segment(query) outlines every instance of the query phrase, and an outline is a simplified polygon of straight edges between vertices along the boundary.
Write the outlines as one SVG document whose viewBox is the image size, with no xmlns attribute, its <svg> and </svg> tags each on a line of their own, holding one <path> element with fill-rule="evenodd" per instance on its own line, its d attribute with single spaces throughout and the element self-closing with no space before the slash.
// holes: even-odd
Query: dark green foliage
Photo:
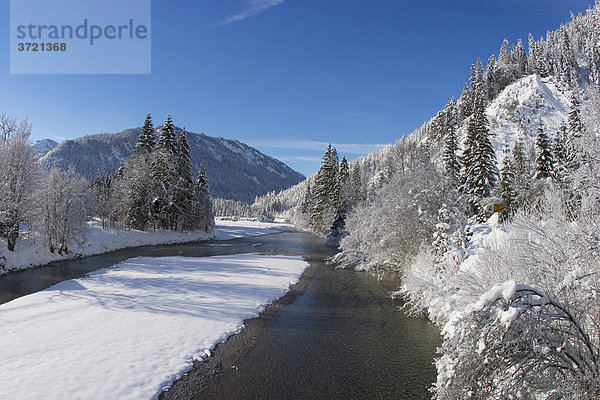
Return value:
<svg viewBox="0 0 600 400">
<path fill-rule="evenodd" d="M 536 179 L 544 179 L 554 175 L 553 159 L 551 147 L 542 122 L 540 121 L 538 129 L 538 133 L 536 141 L 537 156 L 536 161 Z"/>
</svg>

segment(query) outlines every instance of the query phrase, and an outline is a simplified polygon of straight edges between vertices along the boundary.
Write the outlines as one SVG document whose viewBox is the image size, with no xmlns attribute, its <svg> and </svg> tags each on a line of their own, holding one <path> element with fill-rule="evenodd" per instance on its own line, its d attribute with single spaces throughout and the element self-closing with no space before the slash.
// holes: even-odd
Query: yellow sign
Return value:
<svg viewBox="0 0 600 400">
<path fill-rule="evenodd" d="M 496 212 L 504 212 L 505 209 L 504 204 L 494 204 L 493 207 L 493 211 Z"/>
</svg>

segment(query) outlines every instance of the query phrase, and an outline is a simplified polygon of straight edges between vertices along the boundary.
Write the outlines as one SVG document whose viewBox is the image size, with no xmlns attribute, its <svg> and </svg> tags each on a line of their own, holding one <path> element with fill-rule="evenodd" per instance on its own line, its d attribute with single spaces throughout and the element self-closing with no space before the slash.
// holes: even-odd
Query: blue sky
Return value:
<svg viewBox="0 0 600 400">
<path fill-rule="evenodd" d="M 3 61 L 0 65 L 0 110 L 20 118 L 28 114 L 33 125 L 33 139 L 48 138 L 59 140 L 104 132 L 116 132 L 141 124 L 149 111 L 158 125 L 171 113 L 176 124 L 189 130 L 242 141 L 306 174 L 316 171 L 327 143 L 334 142 L 340 154 L 352 159 L 392 142 L 415 129 L 437 112 L 451 96 L 458 96 L 468 76 L 469 68 L 479 55 L 485 63 L 490 54 L 496 54 L 504 37 L 513 43 L 520 37 L 526 42 L 529 31 L 537 38 L 570 19 L 570 13 L 584 12 L 593 0 L 414 1 L 386 0 L 153 0 L 152 5 L 152 73 L 148 75 L 9 75 L 9 23 L 1 24 L 0 30 L 6 39 L 0 42 Z M 0 10 L 8 23 L 10 5 L 4 1 Z"/>
</svg>

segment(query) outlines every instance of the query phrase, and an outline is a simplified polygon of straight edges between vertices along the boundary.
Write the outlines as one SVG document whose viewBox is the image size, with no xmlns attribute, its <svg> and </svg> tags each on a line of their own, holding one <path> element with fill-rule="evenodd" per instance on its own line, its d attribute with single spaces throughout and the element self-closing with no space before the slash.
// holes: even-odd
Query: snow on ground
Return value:
<svg viewBox="0 0 600 400">
<path fill-rule="evenodd" d="M 293 226 L 279 223 L 267 223 L 251 221 L 232 221 L 216 220 L 216 231 L 208 233 L 201 231 L 186 233 L 167 231 L 141 231 L 122 228 L 114 228 L 102 229 L 100 222 L 95 220 L 88 223 L 86 242 L 81 246 L 74 244 L 70 247 L 70 253 L 66 255 L 52 254 L 45 248 L 41 239 L 34 237 L 22 239 L 17 241 L 15 252 L 8 252 L 4 238 L 0 238 L 0 257 L 4 256 L 5 260 L 0 259 L 0 275 L 8 271 L 25 269 L 35 266 L 47 264 L 52 261 L 98 254 L 123 248 L 140 246 L 179 243 L 218 238 L 222 240 L 269 234 L 281 230 L 287 229 Z M 5 270 L 1 267 L 4 261 Z"/>
<path fill-rule="evenodd" d="M 217 239 L 224 240 L 243 237 L 264 235 L 273 233 L 279 231 L 293 229 L 294 225 L 277 222 L 270 223 L 254 221 L 243 221 L 221 220 L 217 219 L 216 221 L 217 225 L 216 234 Z"/>
<path fill-rule="evenodd" d="M 299 257 L 243 254 L 201 258 L 170 257 L 156 258 L 139 257 L 125 261 L 112 268 L 99 271 L 81 279 L 66 281 L 34 294 L 22 297 L 0 306 L 0 363 L 2 370 L 1 399 L 154 399 L 179 376 L 191 368 L 193 360 L 205 358 L 214 346 L 242 328 L 245 319 L 257 316 L 264 306 L 285 294 L 291 284 L 296 282 L 308 264 Z"/>
<path fill-rule="evenodd" d="M 492 135 L 492 140 L 499 166 L 500 166 L 504 157 L 503 150 L 504 143 L 507 142 L 512 150 L 518 138 L 522 138 L 526 146 L 532 146 L 535 142 L 538 132 L 539 121 L 543 119 L 545 125 L 544 129 L 551 141 L 561 124 L 566 123 L 570 104 L 567 94 L 549 78 L 542 78 L 537 75 L 529 75 L 518 80 L 507 87 L 498 95 L 486 109 Z"/>
</svg>

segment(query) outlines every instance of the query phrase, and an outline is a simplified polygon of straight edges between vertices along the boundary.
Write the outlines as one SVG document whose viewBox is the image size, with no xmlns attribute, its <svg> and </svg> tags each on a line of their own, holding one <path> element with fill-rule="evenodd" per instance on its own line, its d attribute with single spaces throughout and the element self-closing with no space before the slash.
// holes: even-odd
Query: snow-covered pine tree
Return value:
<svg viewBox="0 0 600 400">
<path fill-rule="evenodd" d="M 321 166 L 317 174 L 313 190 L 314 202 L 313 209 L 310 218 L 310 225 L 312 230 L 316 233 L 321 233 L 332 219 L 334 210 L 333 209 L 334 191 L 336 184 L 337 177 L 339 169 L 339 161 L 336 149 L 329 145 L 322 160 Z"/>
<path fill-rule="evenodd" d="M 580 151 L 579 147 L 579 143 L 584 131 L 584 125 L 581 116 L 579 99 L 577 94 L 573 94 L 571 97 L 571 105 L 568 117 L 568 126 L 566 146 L 566 153 L 567 163 L 566 165 L 569 172 L 576 171 L 579 167 L 579 155 Z"/>
<path fill-rule="evenodd" d="M 449 211 L 446 204 L 444 203 L 438 212 L 438 221 L 435 227 L 435 231 L 433 234 L 433 240 L 432 245 L 435 255 L 435 264 L 438 269 L 442 268 L 444 264 L 446 254 L 451 248 L 448 232 L 450 228 L 449 224 L 450 220 Z"/>
<path fill-rule="evenodd" d="M 491 102 L 499 92 L 499 80 L 498 63 L 494 55 L 491 55 L 488 60 L 485 72 L 484 79 L 485 84 L 487 101 Z"/>
<path fill-rule="evenodd" d="M 527 71 L 527 59 L 528 57 L 521 39 L 518 39 L 517 44 L 513 52 L 513 58 L 516 68 L 516 74 L 517 74 L 516 78 L 519 78 L 525 75 Z"/>
<path fill-rule="evenodd" d="M 159 220 L 159 227 L 173 229 L 176 227 L 176 218 L 173 207 L 173 200 L 174 188 L 178 182 L 176 153 L 177 149 L 177 139 L 173 123 L 170 114 L 161 130 L 160 137 L 153 153 L 152 177 L 155 188 L 155 193 L 152 207 L 155 220 Z"/>
<path fill-rule="evenodd" d="M 564 179 L 567 168 L 567 152 L 566 145 L 568 138 L 568 134 L 566 125 L 562 124 L 559 129 L 556 133 L 554 141 L 553 152 L 553 156 L 555 167 L 555 174 L 556 180 L 560 182 Z"/>
<path fill-rule="evenodd" d="M 213 229 L 215 224 L 214 219 L 213 202 L 210 193 L 209 185 L 204 165 L 202 164 L 194 185 L 194 192 L 193 213 L 195 220 L 195 228 L 202 229 L 207 232 Z"/>
<path fill-rule="evenodd" d="M 463 87 L 461 95 L 457 102 L 457 106 L 458 122 L 461 122 L 472 114 L 472 109 L 471 90 L 466 82 Z"/>
<path fill-rule="evenodd" d="M 504 157 L 500 173 L 499 192 L 499 196 L 502 200 L 505 207 L 505 215 L 510 214 L 514 211 L 514 202 L 517 195 L 515 191 L 514 184 L 515 179 L 512 162 L 511 153 L 509 145 L 505 142 L 503 149 L 503 153 Z"/>
<path fill-rule="evenodd" d="M 339 172 L 337 176 L 333 193 L 333 199 L 332 203 L 333 213 L 333 220 L 331 226 L 327 232 L 327 245 L 337 247 L 341 239 L 346 235 L 345 229 L 345 224 L 346 216 L 349 211 L 351 206 L 350 203 L 351 199 L 350 184 L 349 166 L 346 158 L 343 157 L 339 167 Z"/>
<path fill-rule="evenodd" d="M 306 190 L 305 190 L 303 198 L 300 204 L 300 210 L 303 214 L 307 214 L 311 209 L 312 211 L 312 199 L 313 201 L 310 183 L 309 182 L 306 186 Z"/>
<path fill-rule="evenodd" d="M 174 125 L 172 119 L 170 115 L 168 115 L 167 119 L 161 130 L 160 136 L 157 145 L 158 147 L 171 152 L 172 153 L 176 153 L 177 149 L 177 139 Z"/>
<path fill-rule="evenodd" d="M 358 162 L 354 162 L 350 176 L 350 191 L 352 194 L 351 199 L 351 203 L 352 207 L 362 204 L 366 198 L 366 191 L 362 181 L 360 164 Z"/>
<path fill-rule="evenodd" d="M 458 153 L 459 150 L 457 132 L 457 112 L 456 101 L 452 97 L 445 106 L 444 113 L 446 118 L 445 125 L 446 131 L 443 140 L 443 145 L 444 145 L 442 157 L 446 173 L 450 181 L 458 186 L 461 167 L 460 157 Z"/>
<path fill-rule="evenodd" d="M 536 172 L 535 179 L 545 179 L 554 175 L 553 159 L 551 147 L 547 136 L 544 130 L 543 122 L 540 120 L 538 127 L 538 134 L 536 140 L 537 157 L 536 158 Z"/>
<path fill-rule="evenodd" d="M 502 90 L 515 80 L 515 65 L 510 49 L 508 40 L 504 39 L 501 46 L 498 58 L 499 82 L 499 91 Z"/>
<path fill-rule="evenodd" d="M 139 153 L 147 154 L 151 153 L 154 148 L 156 141 L 154 133 L 154 126 L 153 126 L 151 114 L 147 114 L 143 125 L 142 130 L 138 138 L 138 141 L 134 150 L 134 153 Z"/>
<path fill-rule="evenodd" d="M 465 148 L 463 154 L 463 166 L 462 179 L 464 183 L 464 192 L 469 195 L 469 200 L 475 213 L 480 221 L 486 220 L 487 212 L 483 207 L 482 200 L 490 196 L 491 192 L 494 187 L 498 177 L 495 152 L 492 145 L 488 125 L 483 98 L 482 85 L 476 84 L 474 91 L 474 107 L 473 114 L 469 120 L 467 126 L 467 136 L 465 142 Z"/>
<path fill-rule="evenodd" d="M 177 145 L 177 174 L 178 180 L 173 190 L 173 205 L 177 220 L 177 229 L 182 230 L 193 230 L 192 224 L 193 200 L 194 195 L 190 147 L 187 138 L 187 133 L 184 127 L 178 138 Z"/>
</svg>

